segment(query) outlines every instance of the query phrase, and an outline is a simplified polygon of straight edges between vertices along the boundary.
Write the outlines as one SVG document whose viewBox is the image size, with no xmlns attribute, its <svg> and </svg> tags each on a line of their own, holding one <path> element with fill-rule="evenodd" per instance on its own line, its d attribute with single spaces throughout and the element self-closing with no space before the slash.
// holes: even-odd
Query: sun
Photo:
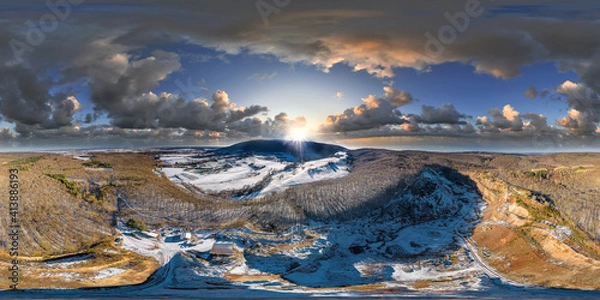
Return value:
<svg viewBox="0 0 600 300">
<path fill-rule="evenodd" d="M 285 139 L 291 141 L 304 141 L 307 139 L 308 135 L 308 130 L 304 127 L 293 127 L 288 129 L 288 132 Z"/>
</svg>

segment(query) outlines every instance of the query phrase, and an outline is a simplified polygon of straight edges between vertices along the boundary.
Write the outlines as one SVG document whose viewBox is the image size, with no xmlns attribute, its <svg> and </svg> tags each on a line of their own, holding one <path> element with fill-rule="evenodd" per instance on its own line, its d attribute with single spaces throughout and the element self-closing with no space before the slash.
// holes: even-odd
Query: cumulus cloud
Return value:
<svg viewBox="0 0 600 300">
<path fill-rule="evenodd" d="M 416 100 L 412 97 L 412 96 L 410 92 L 399 90 L 397 90 L 390 86 L 385 86 L 384 89 L 385 93 L 384 95 L 384 99 L 388 101 L 393 105 L 397 107 L 403 106 L 411 103 Z"/>
<path fill-rule="evenodd" d="M 266 107 L 258 106 L 243 107 L 237 108 L 235 104 L 230 102 L 228 94 L 224 91 L 219 90 L 213 94 L 210 100 L 210 105 L 207 100 L 199 98 L 189 101 L 177 95 L 164 92 L 158 95 L 151 92 L 131 100 L 131 109 L 121 112 L 118 116 L 113 115 L 112 124 L 117 127 L 126 128 L 181 128 L 193 130 L 206 130 L 223 132 L 227 129 L 227 125 L 232 123 L 268 110 Z"/>
<path fill-rule="evenodd" d="M 579 136 L 589 136 L 594 135 L 597 131 L 597 125 L 592 119 L 588 113 L 583 112 L 583 113 L 575 109 L 570 109 L 567 116 L 557 121 L 557 124 L 567 129 L 572 133 Z"/>
<path fill-rule="evenodd" d="M 81 107 L 79 101 L 73 96 L 68 96 L 68 97 L 56 103 L 53 108 L 52 121 L 56 127 L 68 126 L 72 125 L 73 117 L 76 112 L 80 110 Z"/>
<path fill-rule="evenodd" d="M 426 124 L 466 124 L 465 118 L 469 117 L 468 116 L 457 111 L 453 104 L 442 104 L 440 107 L 436 108 L 432 106 L 424 105 L 422 107 L 422 111 L 421 115 L 415 116 L 416 122 Z"/>
<path fill-rule="evenodd" d="M 488 114 L 492 117 L 491 119 L 486 116 L 482 116 L 477 118 L 476 123 L 482 131 L 510 131 L 517 132 L 523 130 L 523 122 L 519 112 L 514 109 L 510 104 L 506 104 L 502 110 L 495 108 L 489 109 Z"/>
<path fill-rule="evenodd" d="M 361 99 L 364 104 L 351 108 L 345 110 L 341 113 L 327 116 L 325 121 L 320 127 L 320 131 L 325 132 L 348 132 L 364 130 L 376 128 L 387 125 L 398 125 L 408 122 L 402 117 L 402 113 L 397 108 L 411 103 L 415 101 L 410 92 L 398 90 L 386 85 L 383 89 L 384 93 L 382 97 L 378 97 L 373 94 Z"/>
<path fill-rule="evenodd" d="M 320 130 L 324 132 L 349 132 L 376 128 L 387 125 L 397 125 L 407 122 L 402 118 L 402 114 L 397 110 L 397 106 L 387 100 L 379 98 L 373 95 L 371 95 L 361 100 L 365 103 L 355 107 L 347 109 L 341 113 L 330 115 L 326 118 L 325 123 L 321 125 Z"/>
<path fill-rule="evenodd" d="M 74 115 L 80 108 L 80 102 L 73 96 L 62 93 L 51 93 L 52 83 L 48 78 L 41 79 L 29 69 L 19 66 L 9 66 L 7 67 L 0 67 L 0 86 L 0 113 L 7 122 L 15 123 L 17 132 L 26 133 L 36 130 L 60 128 L 59 127 L 72 125 Z"/>
<path fill-rule="evenodd" d="M 403 116 L 403 118 L 406 122 L 401 125 L 401 128 L 406 132 L 410 133 L 421 132 L 422 128 L 419 126 L 419 122 L 417 120 L 417 116 L 413 115 L 408 115 L 410 116 Z"/>
<path fill-rule="evenodd" d="M 547 131 L 549 128 L 547 122 L 547 117 L 541 114 L 530 113 L 527 113 L 523 114 L 523 119 L 528 120 L 530 121 L 524 123 L 524 127 L 527 128 L 531 128 L 535 131 L 540 132 Z"/>
<path fill-rule="evenodd" d="M 161 93 L 155 94 L 152 90 L 160 86 L 167 77 L 181 69 L 180 57 L 175 53 L 156 50 L 147 55 L 133 55 L 128 52 L 135 48 L 117 43 L 115 37 L 90 40 L 76 55 L 74 59 L 66 63 L 65 74 L 70 79 L 86 78 L 90 91 L 95 113 L 85 115 L 84 123 L 89 124 L 96 120 L 100 114 L 106 114 L 112 126 L 132 129 L 183 128 L 193 130 L 225 131 L 228 124 L 267 111 L 266 107 L 255 105 L 239 108 L 231 102 L 227 93 L 220 90 L 214 93 L 209 100 L 198 98 L 187 101 L 183 94 Z M 53 113 L 53 119 L 57 127 L 71 125 L 70 120 L 80 105 L 69 98 L 48 107 L 42 106 L 35 110 L 47 114 Z M 19 129 L 30 128 L 20 125 Z"/>
<path fill-rule="evenodd" d="M 557 88 L 557 93 L 565 97 L 568 106 L 571 108 L 568 112 L 569 115 L 557 121 L 557 124 L 567 129 L 573 134 L 581 136 L 588 136 L 593 135 L 596 133 L 600 119 L 600 98 L 599 94 L 582 82 L 578 84 L 570 81 L 566 81 Z"/>
<path fill-rule="evenodd" d="M 525 137 L 542 139 L 550 139 L 550 137 L 556 137 L 550 140 L 558 140 L 561 134 L 559 130 L 548 125 L 547 119 L 546 115 L 530 112 L 522 114 L 509 104 L 506 104 L 502 110 L 495 108 L 490 109 L 488 113 L 492 117 L 485 116 L 481 116 L 476 119 L 476 124 L 478 128 L 478 132 L 483 135 L 489 137 Z"/>
</svg>

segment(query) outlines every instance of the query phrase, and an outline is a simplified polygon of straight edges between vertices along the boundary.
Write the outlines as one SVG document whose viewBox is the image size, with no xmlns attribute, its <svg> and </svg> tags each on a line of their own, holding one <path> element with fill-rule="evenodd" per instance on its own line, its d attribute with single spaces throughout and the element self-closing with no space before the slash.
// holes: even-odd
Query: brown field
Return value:
<svg viewBox="0 0 600 300">
<path fill-rule="evenodd" d="M 584 250 L 576 251 L 572 248 L 577 246 L 577 241 L 567 240 L 563 242 L 557 240 L 550 233 L 552 226 L 525 218 L 535 217 L 565 225 L 568 223 L 559 216 L 553 215 L 544 215 L 543 211 L 544 205 L 524 198 L 520 198 L 521 205 L 517 204 L 518 194 L 509 192 L 507 185 L 480 176 L 476 180 L 489 206 L 481 222 L 473 232 L 473 239 L 480 248 L 484 247 L 490 250 L 492 254 L 490 258 L 485 258 L 490 265 L 501 273 L 516 281 L 531 283 L 544 286 L 573 288 L 600 289 L 600 261 L 590 257 Z M 590 251 L 598 251 L 597 247 L 592 242 Z M 502 220 L 506 223 L 497 223 Z M 522 217 L 517 219 L 515 215 Z"/>
</svg>

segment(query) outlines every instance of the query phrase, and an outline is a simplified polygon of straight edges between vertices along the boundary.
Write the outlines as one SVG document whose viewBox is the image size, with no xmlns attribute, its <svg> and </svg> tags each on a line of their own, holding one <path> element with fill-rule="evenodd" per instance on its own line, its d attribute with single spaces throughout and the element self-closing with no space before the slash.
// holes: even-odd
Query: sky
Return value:
<svg viewBox="0 0 600 300">
<path fill-rule="evenodd" d="M 285 0 L 156 1 L 74 0 L 24 1 L 0 1 L 0 151 L 27 149 L 178 146 L 183 145 L 226 145 L 249 139 L 317 140 L 346 146 L 445 151 L 547 152 L 568 151 L 598 151 L 600 133 L 600 3 L 596 1 L 440 0 L 417 1 Z"/>
</svg>

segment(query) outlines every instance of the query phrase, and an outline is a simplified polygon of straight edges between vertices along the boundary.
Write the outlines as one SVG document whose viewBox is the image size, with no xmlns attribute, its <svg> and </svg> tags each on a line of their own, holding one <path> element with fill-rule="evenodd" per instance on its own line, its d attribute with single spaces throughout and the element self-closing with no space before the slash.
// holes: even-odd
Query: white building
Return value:
<svg viewBox="0 0 600 300">
<path fill-rule="evenodd" d="M 185 231 L 181 233 L 180 238 L 182 240 L 190 240 L 192 236 L 193 235 L 189 232 L 185 232 Z"/>
</svg>

